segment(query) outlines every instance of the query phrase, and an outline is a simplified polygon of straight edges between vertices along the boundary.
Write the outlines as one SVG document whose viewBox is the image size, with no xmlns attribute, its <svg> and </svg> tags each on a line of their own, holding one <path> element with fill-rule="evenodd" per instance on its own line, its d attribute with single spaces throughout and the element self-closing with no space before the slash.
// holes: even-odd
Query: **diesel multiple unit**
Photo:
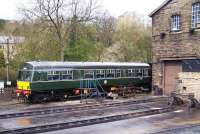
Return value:
<svg viewBox="0 0 200 134">
<path fill-rule="evenodd" d="M 16 92 L 18 96 L 26 98 L 30 101 L 35 102 L 39 100 L 53 98 L 58 98 L 63 99 L 70 95 L 76 95 L 80 94 L 80 88 L 87 88 L 81 83 L 85 83 L 88 81 L 98 81 L 98 85 L 102 87 L 106 92 L 110 92 L 111 87 L 126 86 L 132 86 L 143 87 L 143 89 L 150 90 L 151 77 L 150 72 L 151 72 L 149 64 L 143 63 L 125 63 L 103 62 L 52 62 L 30 61 L 32 62 L 27 62 L 23 64 L 20 68 L 18 77 L 17 86 Z M 95 86 L 91 84 L 90 87 Z"/>
</svg>

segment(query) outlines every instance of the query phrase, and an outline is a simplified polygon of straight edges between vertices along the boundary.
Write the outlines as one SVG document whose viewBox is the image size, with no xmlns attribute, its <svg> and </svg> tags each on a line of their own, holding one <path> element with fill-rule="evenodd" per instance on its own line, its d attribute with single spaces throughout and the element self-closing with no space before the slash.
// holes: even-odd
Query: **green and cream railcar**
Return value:
<svg viewBox="0 0 200 134">
<path fill-rule="evenodd" d="M 54 97 L 64 98 L 70 95 L 74 95 L 80 93 L 81 81 L 85 81 L 92 80 L 98 81 L 99 84 L 108 91 L 113 87 L 122 86 L 122 85 L 127 86 L 133 86 L 144 87 L 144 89 L 150 90 L 151 79 L 151 75 L 150 65 L 145 63 L 125 63 L 103 62 L 52 62 L 30 61 L 32 62 L 27 62 L 22 65 L 19 71 L 18 79 L 17 84 L 17 88 L 16 92 L 18 96 L 23 96 L 27 98 L 31 101 L 34 101 L 40 99 Z"/>
</svg>

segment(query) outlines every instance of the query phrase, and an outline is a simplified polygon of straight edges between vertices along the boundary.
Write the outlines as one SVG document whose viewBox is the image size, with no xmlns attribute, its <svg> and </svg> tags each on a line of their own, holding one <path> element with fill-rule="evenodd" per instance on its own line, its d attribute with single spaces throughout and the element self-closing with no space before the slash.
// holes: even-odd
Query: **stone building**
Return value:
<svg viewBox="0 0 200 134">
<path fill-rule="evenodd" d="M 168 94 L 175 90 L 178 76 L 181 72 L 185 72 L 189 71 L 183 67 L 183 64 L 188 66 L 187 67 L 191 69 L 190 71 L 193 72 L 192 66 L 191 66 L 186 63 L 190 60 L 200 59 L 200 0 L 166 0 L 163 4 L 152 12 L 149 16 L 152 17 L 152 36 L 153 40 L 152 47 L 152 66 L 153 86 L 157 86 L 163 90 L 165 94 Z M 195 66 L 200 67 L 199 60 L 195 61 Z"/>
</svg>

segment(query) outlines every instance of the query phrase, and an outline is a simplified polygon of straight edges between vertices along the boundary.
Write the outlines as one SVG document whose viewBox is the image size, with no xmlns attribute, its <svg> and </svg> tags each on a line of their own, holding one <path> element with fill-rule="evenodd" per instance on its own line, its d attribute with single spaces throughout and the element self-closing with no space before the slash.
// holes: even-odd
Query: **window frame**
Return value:
<svg viewBox="0 0 200 134">
<path fill-rule="evenodd" d="M 48 71 L 47 74 L 48 81 L 59 81 L 60 79 L 60 71 L 54 70 L 50 71 Z M 58 79 L 55 79 L 55 76 L 58 76 Z M 52 79 L 49 79 L 50 78 Z"/>
<path fill-rule="evenodd" d="M 89 79 L 94 79 L 94 70 L 88 69 L 89 70 L 84 70 L 84 79 Z M 92 75 L 92 78 L 87 77 L 87 78 L 86 77 L 86 75 Z"/>
<path fill-rule="evenodd" d="M 191 22 L 191 28 L 197 28 L 197 24 L 200 23 L 200 2 L 195 2 L 197 3 L 193 3 L 192 6 Z"/>
<path fill-rule="evenodd" d="M 143 77 L 149 77 L 149 71 L 151 71 L 147 68 L 144 68 L 143 71 Z"/>
<path fill-rule="evenodd" d="M 115 78 L 115 69 L 107 69 L 105 75 L 106 73 L 106 78 Z M 111 76 L 112 74 L 114 76 Z M 110 76 L 108 76 L 109 74 Z"/>
<path fill-rule="evenodd" d="M 40 70 L 34 70 L 33 73 L 34 71 L 32 81 L 36 82 L 41 81 L 48 81 L 48 71 Z M 45 74 L 45 75 L 44 76 L 44 74 Z"/>
<path fill-rule="evenodd" d="M 170 23 L 171 27 L 172 28 L 170 28 L 172 32 L 176 32 L 181 31 L 181 15 L 179 14 L 173 14 L 171 17 L 171 25 Z"/>
<path fill-rule="evenodd" d="M 73 70 L 62 70 L 64 71 L 60 71 L 60 80 L 73 80 Z M 67 76 L 67 78 L 63 78 L 63 76 Z"/>
<path fill-rule="evenodd" d="M 96 72 L 95 77 L 98 79 L 105 78 L 105 72 L 107 72 L 103 69 L 100 69 L 96 70 Z M 104 76 L 102 77 L 97 77 L 98 76 Z"/>
<path fill-rule="evenodd" d="M 116 69 L 115 77 L 117 78 L 121 78 L 122 76 L 122 70 L 120 69 Z"/>
<path fill-rule="evenodd" d="M 19 70 L 17 78 L 19 81 L 23 81 L 32 82 L 32 77 L 34 72 L 32 71 L 34 70 Z"/>
<path fill-rule="evenodd" d="M 135 69 L 135 74 L 136 78 L 142 78 L 143 76 L 143 69 L 142 68 L 139 68 Z"/>
<path fill-rule="evenodd" d="M 128 69 L 127 72 L 127 77 L 136 77 L 134 76 L 135 74 L 135 69 Z"/>
</svg>

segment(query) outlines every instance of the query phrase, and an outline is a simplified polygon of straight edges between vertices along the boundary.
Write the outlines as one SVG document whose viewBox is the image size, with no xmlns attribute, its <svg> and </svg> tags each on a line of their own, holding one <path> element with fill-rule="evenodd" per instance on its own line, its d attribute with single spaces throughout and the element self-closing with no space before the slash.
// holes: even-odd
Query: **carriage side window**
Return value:
<svg viewBox="0 0 200 134">
<path fill-rule="evenodd" d="M 96 73 L 96 78 L 105 78 L 105 70 L 97 70 Z"/>
<path fill-rule="evenodd" d="M 92 70 L 85 70 L 84 73 L 84 78 L 87 79 L 93 79 L 94 77 L 94 71 Z"/>
<path fill-rule="evenodd" d="M 135 69 L 128 69 L 128 77 L 134 77 L 135 75 Z"/>
<path fill-rule="evenodd" d="M 136 77 L 142 77 L 143 76 L 142 69 L 136 69 Z"/>
<path fill-rule="evenodd" d="M 62 71 L 61 74 L 61 80 L 69 80 L 73 79 L 72 75 L 73 77 L 73 71 L 72 70 L 68 70 L 66 71 Z"/>
<path fill-rule="evenodd" d="M 58 71 L 49 71 L 48 74 L 48 80 L 51 80 L 49 81 L 54 80 L 59 80 L 60 78 L 60 72 Z"/>
<path fill-rule="evenodd" d="M 49 71 L 48 74 L 48 80 L 53 80 L 53 71 Z"/>
<path fill-rule="evenodd" d="M 46 81 L 47 79 L 47 72 L 41 71 L 36 71 L 34 72 L 33 81 Z"/>
<path fill-rule="evenodd" d="M 109 78 L 114 78 L 115 76 L 115 70 L 109 69 L 110 70 L 106 70 L 106 77 Z"/>
<path fill-rule="evenodd" d="M 144 69 L 143 72 L 144 77 L 148 77 L 149 75 L 149 69 Z"/>
<path fill-rule="evenodd" d="M 117 69 L 116 72 L 116 77 L 121 77 L 121 70 Z"/>
</svg>

